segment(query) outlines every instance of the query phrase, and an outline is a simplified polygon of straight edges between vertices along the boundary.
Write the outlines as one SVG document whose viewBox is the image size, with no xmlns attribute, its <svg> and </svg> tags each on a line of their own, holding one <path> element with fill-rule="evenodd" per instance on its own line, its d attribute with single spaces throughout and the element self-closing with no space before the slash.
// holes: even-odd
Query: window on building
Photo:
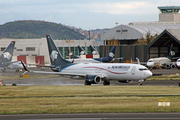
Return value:
<svg viewBox="0 0 180 120">
<path fill-rule="evenodd" d="M 1 51 L 4 51 L 6 48 L 5 47 L 1 47 Z"/>
<path fill-rule="evenodd" d="M 26 51 L 35 51 L 35 47 L 26 47 Z"/>
<path fill-rule="evenodd" d="M 17 51 L 23 51 L 23 49 L 17 49 Z"/>
</svg>

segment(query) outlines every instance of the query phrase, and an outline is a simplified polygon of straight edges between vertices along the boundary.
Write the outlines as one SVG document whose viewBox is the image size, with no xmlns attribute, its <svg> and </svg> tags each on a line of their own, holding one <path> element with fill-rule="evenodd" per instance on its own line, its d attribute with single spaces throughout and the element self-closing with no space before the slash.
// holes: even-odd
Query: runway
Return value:
<svg viewBox="0 0 180 120">
<path fill-rule="evenodd" d="M 86 113 L 82 113 L 80 114 L 44 114 L 36 115 L 38 114 L 18 115 L 0 115 L 0 119 L 3 120 L 30 120 L 28 119 L 35 120 L 152 120 L 156 119 L 161 120 L 179 120 L 180 116 L 180 114 L 178 113 L 92 113 L 88 114 Z"/>
<path fill-rule="evenodd" d="M 28 79 L 14 80 L 4 80 L 3 83 L 7 85 L 13 85 L 11 84 L 15 83 L 19 86 L 23 86 L 40 85 L 84 85 L 84 80 L 80 80 L 69 78 L 64 77 L 60 77 L 56 75 L 50 78 L 44 78 L 32 79 Z M 152 81 L 154 80 L 148 81 L 143 82 L 143 86 L 146 85 L 163 86 L 178 86 L 180 81 L 180 80 L 161 80 L 157 81 L 157 80 Z M 161 70 L 152 70 L 153 74 L 160 75 L 160 74 L 164 75 L 171 74 L 180 74 L 180 71 L 176 69 L 171 70 L 173 69 L 168 70 L 165 69 Z M 3 76 L 8 76 L 19 75 L 19 76 L 23 73 L 21 72 L 15 72 L 15 70 L 12 70 L 8 69 L 7 72 L 1 72 L 0 75 Z M 117 81 L 111 81 L 111 83 L 110 85 L 126 86 L 127 85 L 138 85 L 138 82 L 128 83 L 121 83 Z M 29 69 L 36 70 L 40 71 L 40 68 L 31 68 Z M 102 82 L 98 84 L 91 84 L 94 85 L 103 85 Z M 47 69 L 43 71 L 52 71 L 48 68 L 45 68 Z M 28 73 L 29 74 L 33 76 L 38 74 Z"/>
</svg>

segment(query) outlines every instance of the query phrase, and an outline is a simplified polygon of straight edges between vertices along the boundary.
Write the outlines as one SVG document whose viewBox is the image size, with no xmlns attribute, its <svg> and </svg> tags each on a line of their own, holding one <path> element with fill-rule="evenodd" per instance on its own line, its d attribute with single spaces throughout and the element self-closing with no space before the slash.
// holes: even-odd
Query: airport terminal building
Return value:
<svg viewBox="0 0 180 120">
<path fill-rule="evenodd" d="M 2 53 L 9 44 L 12 41 L 16 41 L 13 56 L 13 61 L 22 60 L 26 63 L 40 63 L 45 64 L 43 63 L 50 64 L 49 54 L 48 49 L 47 42 L 46 38 L 36 39 L 8 39 L 2 38 L 4 39 L 0 39 L 0 54 L 2 54 Z M 90 50 L 89 45 L 90 45 L 94 46 L 99 52 L 99 46 L 104 44 L 103 43 L 102 41 L 89 40 L 85 39 L 87 40 L 54 40 L 55 43 L 64 58 L 68 58 L 68 48 L 70 48 L 72 52 L 76 55 L 79 55 L 79 51 L 77 46 L 81 46 L 89 54 L 90 54 Z"/>
</svg>

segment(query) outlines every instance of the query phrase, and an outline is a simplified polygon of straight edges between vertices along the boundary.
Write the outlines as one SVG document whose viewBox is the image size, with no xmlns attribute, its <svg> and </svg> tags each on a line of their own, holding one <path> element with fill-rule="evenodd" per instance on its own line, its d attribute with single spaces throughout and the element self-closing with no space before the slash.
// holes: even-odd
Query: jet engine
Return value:
<svg viewBox="0 0 180 120">
<path fill-rule="evenodd" d="M 96 84 L 101 82 L 101 78 L 99 76 L 95 75 L 90 75 L 85 78 L 85 83 L 89 84 L 88 85 L 92 84 Z"/>
<path fill-rule="evenodd" d="M 171 69 L 173 69 L 177 67 L 175 66 L 177 65 L 173 64 L 171 65 Z"/>
<path fill-rule="evenodd" d="M 167 64 L 166 67 L 166 69 L 170 69 L 171 65 L 170 67 L 170 64 Z"/>
</svg>

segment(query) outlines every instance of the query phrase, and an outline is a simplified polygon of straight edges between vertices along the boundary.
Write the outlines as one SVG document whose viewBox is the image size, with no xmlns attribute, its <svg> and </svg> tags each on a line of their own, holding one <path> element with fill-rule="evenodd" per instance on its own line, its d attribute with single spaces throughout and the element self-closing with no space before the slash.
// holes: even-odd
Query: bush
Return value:
<svg viewBox="0 0 180 120">
<path fill-rule="evenodd" d="M 13 83 L 12 86 L 17 86 L 17 84 L 15 83 Z"/>
</svg>

